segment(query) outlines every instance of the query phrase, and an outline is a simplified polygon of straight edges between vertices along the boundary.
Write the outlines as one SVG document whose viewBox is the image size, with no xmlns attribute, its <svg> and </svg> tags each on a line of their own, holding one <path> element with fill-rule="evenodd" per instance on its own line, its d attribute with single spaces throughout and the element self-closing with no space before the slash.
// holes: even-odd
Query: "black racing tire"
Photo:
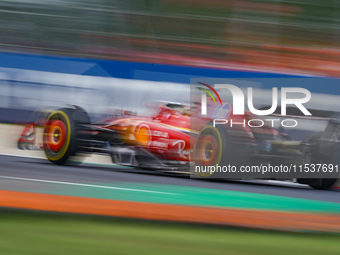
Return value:
<svg viewBox="0 0 340 255">
<path fill-rule="evenodd" d="M 307 184 L 311 187 L 318 190 L 327 190 L 329 189 L 336 183 L 337 179 L 335 178 L 325 178 L 321 179 L 317 179 L 317 182 L 315 183 L 311 183 Z"/>
<path fill-rule="evenodd" d="M 215 127 L 209 123 L 203 128 L 198 137 L 195 144 L 194 149 L 194 156 L 195 166 L 201 166 L 205 167 L 212 166 L 222 166 L 227 165 L 232 163 L 232 150 L 229 136 L 226 129 L 219 126 Z M 217 177 L 217 173 L 212 173 L 205 170 L 209 168 L 205 168 L 198 172 L 199 177 L 210 177 L 214 178 Z"/>
<path fill-rule="evenodd" d="M 311 163 L 316 164 L 330 164 L 335 162 L 335 155 L 329 154 L 329 155 L 322 153 L 320 147 L 319 149 L 319 144 L 318 140 L 322 137 L 322 132 L 320 132 L 313 135 L 313 136 L 308 139 L 308 143 L 313 144 L 314 148 L 314 150 L 311 157 Z M 311 188 L 319 190 L 327 190 L 331 188 L 336 183 L 338 179 L 336 178 L 315 178 L 313 179 L 303 178 L 301 179 L 297 179 L 297 182 L 302 184 L 306 184 L 310 186 Z"/>
<path fill-rule="evenodd" d="M 76 124 L 72 115 L 72 109 L 63 108 L 58 110 L 51 113 L 48 117 L 44 126 L 43 139 L 43 148 L 46 156 L 48 160 L 55 164 L 60 165 L 65 164 L 69 158 L 69 157 L 74 155 L 77 151 L 76 128 Z"/>
</svg>

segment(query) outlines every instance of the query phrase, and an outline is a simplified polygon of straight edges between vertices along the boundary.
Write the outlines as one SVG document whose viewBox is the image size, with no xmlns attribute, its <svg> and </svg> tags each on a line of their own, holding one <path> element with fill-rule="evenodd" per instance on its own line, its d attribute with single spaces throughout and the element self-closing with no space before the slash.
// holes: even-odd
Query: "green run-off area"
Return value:
<svg viewBox="0 0 340 255">
<path fill-rule="evenodd" d="M 141 254 L 160 254 L 164 255 L 171 254 L 183 254 L 187 255 L 214 254 L 260 255 L 267 254 L 275 255 L 292 254 L 306 254 L 310 255 L 329 254 L 339 254 L 339 248 L 340 236 L 336 234 L 325 234 L 297 233 L 251 230 L 211 226 L 143 221 L 135 220 L 122 220 L 113 218 L 64 214 L 20 211 L 1 209 L 0 214 L 0 254 L 5 255 L 68 255 Z"/>
<path fill-rule="evenodd" d="M 327 202 L 314 200 L 288 197 L 255 193 L 202 188 L 173 185 L 157 184 L 146 183 L 142 184 L 132 183 L 94 183 L 99 187 L 66 185 L 62 184 L 56 185 L 47 189 L 31 190 L 22 190 L 24 191 L 51 194 L 107 199 L 168 204 L 196 206 L 221 207 L 250 209 L 279 211 L 306 212 L 340 213 L 340 203 Z"/>
</svg>

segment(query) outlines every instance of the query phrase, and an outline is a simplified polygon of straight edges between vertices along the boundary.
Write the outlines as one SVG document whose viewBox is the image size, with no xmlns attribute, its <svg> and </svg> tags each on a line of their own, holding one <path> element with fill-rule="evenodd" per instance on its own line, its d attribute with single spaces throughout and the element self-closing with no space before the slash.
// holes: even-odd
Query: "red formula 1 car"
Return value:
<svg viewBox="0 0 340 255">
<path fill-rule="evenodd" d="M 195 163 L 203 166 L 216 165 L 240 165 L 269 163 L 273 165 L 292 162 L 300 164 L 313 156 L 324 162 L 334 158 L 334 143 L 330 141 L 322 142 L 320 136 L 315 137 L 307 143 L 302 141 L 292 141 L 283 133 L 266 124 L 258 128 L 240 125 L 240 124 L 255 116 L 250 113 L 243 115 L 232 115 L 231 105 L 226 103 L 213 111 L 226 119 L 233 119 L 235 125 L 213 125 L 213 114 L 202 116 L 196 111 L 184 104 L 167 102 L 158 102 L 152 105 L 158 109 L 158 113 L 152 116 L 137 116 L 131 113 L 127 113 L 105 119 L 97 123 L 92 123 L 88 115 L 81 107 L 75 106 L 52 111 L 42 111 L 34 122 L 27 125 L 18 141 L 18 148 L 23 149 L 43 149 L 48 160 L 55 164 L 64 164 L 73 156 L 77 154 L 96 153 L 105 153 L 111 155 L 113 163 L 145 168 L 149 168 L 188 173 L 191 165 Z M 298 182 L 307 184 L 318 189 L 328 189 L 336 182 L 335 178 L 298 179 Z M 39 125 L 43 128 L 42 147 L 36 146 L 36 129 Z M 334 129 L 333 124 L 329 120 L 328 130 Z M 329 148 L 327 153 L 321 154 L 320 149 Z"/>
</svg>

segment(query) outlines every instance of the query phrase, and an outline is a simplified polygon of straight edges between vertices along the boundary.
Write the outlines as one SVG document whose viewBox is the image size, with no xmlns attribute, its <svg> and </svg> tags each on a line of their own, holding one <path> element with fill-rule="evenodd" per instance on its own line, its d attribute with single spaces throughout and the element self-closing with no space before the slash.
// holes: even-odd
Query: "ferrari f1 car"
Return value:
<svg viewBox="0 0 340 255">
<path fill-rule="evenodd" d="M 117 116 L 112 116 L 95 123 L 91 122 L 89 116 L 85 110 L 78 106 L 67 107 L 51 111 L 39 111 L 34 120 L 25 127 L 18 141 L 18 148 L 23 149 L 42 149 L 50 162 L 60 165 L 67 163 L 71 157 L 77 154 L 98 153 L 111 155 L 113 163 L 142 168 L 188 173 L 190 168 L 194 164 L 206 166 L 219 164 L 223 165 L 258 164 L 269 163 L 273 165 L 292 162 L 300 164 L 308 162 L 333 162 L 337 158 L 340 130 L 340 124 L 330 112 L 318 118 L 326 122 L 324 132 L 314 133 L 309 139 L 298 141 L 294 140 L 286 134 L 284 130 L 276 129 L 266 124 L 256 128 L 238 124 L 232 125 L 214 125 L 212 115 L 201 116 L 199 110 L 184 104 L 168 102 L 156 102 L 153 106 L 158 109 L 157 115 L 149 116 L 138 116 L 130 112 L 124 112 Z M 329 189 L 335 182 L 337 178 L 297 178 L 297 182 L 307 184 L 316 189 Z M 215 113 L 221 110 L 227 111 L 226 119 L 233 119 L 234 123 L 242 123 L 255 116 L 247 111 L 244 115 L 232 115 L 230 104 L 224 103 L 219 109 L 215 109 Z M 36 133 L 39 126 L 42 130 L 42 144 L 37 144 Z M 258 115 L 255 119 L 261 119 Z"/>
</svg>

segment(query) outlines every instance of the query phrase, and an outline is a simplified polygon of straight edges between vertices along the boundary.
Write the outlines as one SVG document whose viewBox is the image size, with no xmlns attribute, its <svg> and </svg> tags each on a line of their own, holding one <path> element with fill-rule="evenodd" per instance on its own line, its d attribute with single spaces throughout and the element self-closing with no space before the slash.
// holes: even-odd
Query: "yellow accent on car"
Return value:
<svg viewBox="0 0 340 255">
<path fill-rule="evenodd" d="M 136 134 L 136 139 L 140 142 L 142 146 L 144 146 L 148 145 L 148 142 L 149 144 L 151 138 L 149 133 L 149 129 L 143 126 L 138 130 L 137 136 Z"/>
</svg>

